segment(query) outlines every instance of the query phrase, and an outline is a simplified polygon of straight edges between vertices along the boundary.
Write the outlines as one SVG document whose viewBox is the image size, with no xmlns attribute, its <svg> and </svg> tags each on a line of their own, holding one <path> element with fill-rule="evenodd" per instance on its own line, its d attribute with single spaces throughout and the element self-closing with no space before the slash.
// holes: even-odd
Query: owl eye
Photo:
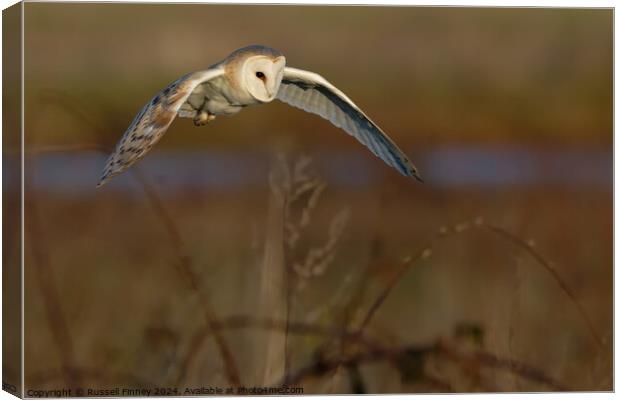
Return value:
<svg viewBox="0 0 620 400">
<path fill-rule="evenodd" d="M 256 77 L 260 79 L 264 79 L 265 77 L 264 73 L 259 71 L 260 72 L 256 72 Z"/>
</svg>

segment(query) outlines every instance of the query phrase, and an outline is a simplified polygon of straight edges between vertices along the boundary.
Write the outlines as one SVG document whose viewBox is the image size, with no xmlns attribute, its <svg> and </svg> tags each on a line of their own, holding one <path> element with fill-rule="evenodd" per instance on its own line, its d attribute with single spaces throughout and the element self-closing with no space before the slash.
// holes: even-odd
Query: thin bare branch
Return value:
<svg viewBox="0 0 620 400">
<path fill-rule="evenodd" d="M 516 236 L 501 228 L 484 223 L 482 220 L 478 219 L 456 225 L 452 230 L 440 229 L 414 257 L 405 259 L 392 277 L 371 305 L 359 329 L 360 333 L 366 328 L 380 307 L 384 302 L 392 291 L 409 269 L 419 261 L 431 256 L 433 249 L 442 239 L 450 234 L 458 234 L 472 228 L 478 229 L 483 228 L 502 238 L 524 250 L 544 269 L 549 273 L 560 288 L 569 298 L 575 307 L 588 328 L 599 349 L 603 347 L 603 341 L 595 328 L 589 315 L 585 309 L 578 300 L 576 296 L 560 275 L 544 257 L 524 241 Z"/>
<path fill-rule="evenodd" d="M 502 228 L 484 223 L 480 225 L 493 233 L 509 241 L 524 250 L 544 268 L 552 277 L 562 290 L 569 298 L 586 324 L 590 332 L 598 347 L 602 349 L 604 345 L 600 335 L 594 325 L 589 315 L 572 290 L 549 261 L 547 260 L 531 246 L 523 240 Z"/>
<path fill-rule="evenodd" d="M 145 177 L 139 171 L 135 166 L 132 170 L 134 176 L 141 187 L 169 237 L 178 260 L 176 267 L 181 276 L 188 280 L 190 285 L 198 294 L 203 310 L 203 315 L 208 326 L 217 325 L 217 317 L 209 302 L 208 297 L 199 284 L 199 280 L 191 268 L 191 259 L 185 252 L 185 246 L 181 234 L 174 221 L 170 216 L 158 194 Z M 230 383 L 236 386 L 241 386 L 240 376 L 232 353 L 224 337 L 218 334 L 214 337 L 225 367 L 227 377 Z M 54 92 L 51 95 L 55 103 L 60 104 L 63 108 L 76 117 L 95 132 L 102 136 L 101 128 L 90 120 L 69 97 L 62 93 Z M 64 145 L 42 146 L 34 149 L 34 153 L 39 154 L 47 152 L 96 151 L 107 154 L 109 150 L 107 146 L 96 144 L 83 144 L 79 145 Z"/>
<path fill-rule="evenodd" d="M 145 177 L 137 168 L 132 169 L 134 175 L 141 186 L 155 212 L 165 229 L 168 235 L 178 261 L 175 265 L 181 276 L 186 279 L 192 290 L 196 292 L 199 297 L 201 305 L 203 309 L 203 315 L 208 328 L 213 329 L 215 341 L 221 355 L 229 382 L 235 386 L 241 386 L 240 374 L 233 355 L 227 342 L 218 330 L 212 328 L 219 324 L 217 315 L 211 305 L 207 295 L 202 289 L 199 278 L 194 272 L 192 268 L 191 258 L 187 255 L 182 237 L 178 228 L 157 193 Z"/>
<path fill-rule="evenodd" d="M 55 280 L 47 239 L 40 223 L 39 214 L 33 191 L 29 191 L 26 201 L 27 215 L 26 221 L 29 246 L 31 248 L 34 261 L 35 275 L 42 296 L 45 309 L 45 316 L 57 348 L 61 366 L 64 376 L 64 380 L 67 385 L 80 385 L 79 375 L 75 374 L 72 368 L 75 364 L 75 355 L 72 337 L 62 306 Z"/>
<path fill-rule="evenodd" d="M 435 343 L 427 345 L 399 348 L 388 348 L 366 343 L 367 347 L 365 351 L 361 351 L 352 355 L 329 358 L 319 354 L 307 365 L 298 369 L 295 373 L 291 374 L 288 380 L 283 383 L 287 385 L 297 385 L 309 378 L 319 378 L 341 366 L 348 367 L 380 361 L 387 361 L 396 366 L 402 357 L 408 353 L 414 352 L 422 357 L 433 356 L 448 359 L 462 366 L 472 365 L 473 361 L 487 368 L 506 371 L 533 382 L 543 384 L 554 390 L 568 390 L 565 386 L 557 382 L 540 370 L 514 360 L 504 359 L 485 352 L 478 352 L 473 355 L 464 355 L 443 343 Z M 424 371 L 420 371 L 419 380 L 427 383 L 436 384 L 446 389 L 449 384 L 429 375 Z"/>
</svg>

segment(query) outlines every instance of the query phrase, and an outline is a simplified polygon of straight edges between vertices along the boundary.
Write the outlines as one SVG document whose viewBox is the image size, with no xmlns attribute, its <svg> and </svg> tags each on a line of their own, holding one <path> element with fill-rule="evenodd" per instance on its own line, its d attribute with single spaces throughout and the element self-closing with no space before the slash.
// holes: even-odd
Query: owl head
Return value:
<svg viewBox="0 0 620 400">
<path fill-rule="evenodd" d="M 275 99 L 279 89 L 283 74 L 286 61 L 285 57 L 279 51 L 265 46 L 253 45 L 237 50 L 228 57 L 229 65 L 234 67 L 234 72 L 235 78 L 242 88 L 255 100 L 259 102 L 269 102 Z"/>
</svg>

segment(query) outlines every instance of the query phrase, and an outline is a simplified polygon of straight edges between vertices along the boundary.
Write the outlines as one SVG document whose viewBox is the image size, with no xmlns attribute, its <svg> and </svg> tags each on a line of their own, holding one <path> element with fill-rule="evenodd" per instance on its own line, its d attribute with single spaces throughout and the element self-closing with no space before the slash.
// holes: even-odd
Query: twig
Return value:
<svg viewBox="0 0 620 400">
<path fill-rule="evenodd" d="M 290 259 L 292 259 L 290 249 L 284 239 L 282 242 L 283 257 L 285 277 L 286 317 L 286 324 L 284 332 L 284 371 L 283 375 L 285 379 L 290 374 L 290 366 L 292 357 L 292 353 L 290 347 L 290 325 L 293 302 L 293 289 L 294 281 L 293 266 Z M 290 206 L 290 202 L 289 193 L 285 192 L 283 196 L 282 219 L 283 223 L 281 228 L 282 230 L 282 237 L 284 238 L 286 226 L 288 218 L 288 209 Z"/>
<path fill-rule="evenodd" d="M 156 191 L 150 185 L 146 178 L 134 166 L 133 175 L 141 186 L 157 215 L 162 223 L 172 242 L 174 250 L 179 259 L 178 269 L 188 280 L 192 288 L 198 293 L 203 309 L 203 315 L 208 327 L 217 323 L 217 317 L 210 304 L 206 295 L 200 288 L 199 281 L 191 269 L 191 259 L 186 255 L 182 238 L 173 220 L 169 215 Z M 239 372 L 226 340 L 219 334 L 214 337 L 224 363 L 227 376 L 230 383 L 237 386 L 241 385 Z M 102 132 L 100 127 L 90 121 L 90 119 L 75 106 L 65 94 L 55 92 L 51 94 L 59 98 L 62 105 L 65 109 L 90 127 L 101 136 Z M 99 151 L 107 154 L 109 147 L 98 144 L 89 144 L 85 145 L 70 145 L 48 146 L 34 150 L 39 153 L 44 153 L 47 149 L 52 152 L 66 152 L 84 150 Z"/>
<path fill-rule="evenodd" d="M 407 258 L 402 262 L 400 267 L 389 280 L 384 288 L 371 305 L 359 328 L 360 335 L 364 331 L 377 311 L 387 298 L 393 289 L 415 262 L 421 259 L 430 246 L 425 246 L 424 249 L 419 252 L 419 255 L 413 258 Z"/>
<path fill-rule="evenodd" d="M 342 335 L 345 340 L 362 344 L 377 345 L 372 339 L 361 336 L 356 332 L 349 332 L 343 333 L 341 330 L 303 322 L 296 322 L 288 320 L 262 319 L 244 315 L 236 315 L 221 319 L 218 324 L 208 328 L 202 329 L 194 334 L 186 353 L 179 363 L 182 369 L 188 367 L 191 363 L 205 340 L 211 335 L 218 331 L 233 330 L 237 330 L 251 328 L 269 331 L 277 331 L 288 332 L 289 335 L 305 335 L 323 337 L 329 339 L 337 335 Z M 186 374 L 182 370 L 177 378 L 178 383 L 182 382 Z M 288 380 L 287 375 L 283 379 Z"/>
<path fill-rule="evenodd" d="M 44 300 L 45 315 L 60 357 L 60 362 L 66 384 L 80 386 L 80 381 L 79 377 L 72 368 L 75 363 L 75 355 L 72 337 L 62 308 L 57 288 L 55 284 L 49 252 L 42 248 L 48 249 L 45 235 L 41 227 L 33 191 L 28 191 L 29 194 L 25 200 L 28 212 L 27 225 L 28 238 L 34 259 L 35 274 L 40 291 Z"/>
<path fill-rule="evenodd" d="M 155 212 L 164 227 L 167 234 L 169 235 L 172 246 L 179 261 L 176 265 L 180 274 L 190 283 L 191 288 L 198 293 L 203 309 L 203 314 L 208 327 L 217 324 L 217 317 L 211 306 L 205 293 L 200 289 L 199 280 L 195 275 L 191 268 L 191 259 L 185 254 L 183 240 L 173 220 L 169 215 L 158 195 L 143 175 L 138 170 L 138 168 L 132 168 L 133 175 L 142 188 Z M 229 347 L 225 339 L 217 333 L 214 337 L 224 363 L 228 378 L 231 384 L 237 386 L 241 385 L 239 372 Z M 37 153 L 82 151 L 86 149 L 96 151 L 105 152 L 108 147 L 94 144 L 92 145 L 66 146 L 49 146 L 41 147 L 36 150 Z"/>
<path fill-rule="evenodd" d="M 351 356 L 345 356 L 339 351 L 337 357 L 328 359 L 324 357 L 315 358 L 310 364 L 289 375 L 285 380 L 286 384 L 298 383 L 307 377 L 323 375 L 334 370 L 340 365 L 349 366 L 379 360 L 395 361 L 405 353 L 414 351 L 420 354 L 436 355 L 453 361 L 463 365 L 470 365 L 474 362 L 486 367 L 507 371 L 531 381 L 541 383 L 558 390 L 566 390 L 565 386 L 557 382 L 540 370 L 510 358 L 501 358 L 484 351 L 478 351 L 470 355 L 462 353 L 445 343 L 437 342 L 428 345 L 392 348 L 384 346 L 372 338 L 360 336 L 358 331 L 345 332 L 344 337 L 347 341 L 357 343 L 366 350 Z M 250 316 L 238 315 L 223 318 L 220 325 L 214 326 L 212 330 L 204 330 L 198 335 L 204 338 L 212 334 L 214 330 L 236 330 L 249 328 L 284 331 L 287 327 L 287 322 L 269 319 L 258 319 Z M 288 327 L 290 334 L 309 335 L 330 338 L 343 333 L 338 329 L 301 322 L 289 322 Z M 192 352 L 188 351 L 186 358 L 192 357 Z M 193 346 L 191 350 L 196 350 L 201 346 Z M 442 385 L 438 380 L 436 385 Z"/>
<path fill-rule="evenodd" d="M 198 294 L 203 310 L 203 315 L 208 328 L 213 330 L 214 339 L 219 350 L 224 364 L 227 376 L 231 384 L 238 387 L 241 383 L 239 371 L 231 351 L 224 337 L 220 334 L 219 330 L 214 330 L 213 327 L 218 325 L 218 318 L 215 312 L 211 306 L 208 297 L 201 287 L 199 279 L 192 269 L 191 260 L 184 250 L 185 246 L 180 233 L 174 221 L 168 213 L 163 203 L 144 175 L 136 168 L 132 169 L 134 175 L 141 186 L 156 214 L 162 223 L 171 241 L 172 246 L 179 261 L 175 264 L 181 276 L 187 280 L 192 290 Z"/>
<path fill-rule="evenodd" d="M 266 217 L 264 248 L 260 271 L 256 312 L 260 317 L 274 316 L 286 319 L 290 312 L 288 301 L 288 272 L 286 263 L 285 244 L 284 240 L 286 204 L 290 181 L 289 170 L 283 157 L 278 157 L 277 162 L 272 167 L 268 176 L 269 191 L 268 196 L 268 209 Z M 255 367 L 260 371 L 255 378 L 262 384 L 278 380 L 284 376 L 287 363 L 287 332 L 285 331 L 269 332 L 264 335 L 257 335 L 254 344 Z"/>
<path fill-rule="evenodd" d="M 276 330 L 283 331 L 287 329 L 292 334 L 331 337 L 342 333 L 340 329 L 336 328 L 331 328 L 319 325 L 300 322 L 270 319 L 261 319 L 245 315 L 235 315 L 224 318 L 210 330 L 204 330 L 202 334 L 207 335 L 212 334 L 212 330 L 235 330 L 249 328 L 253 328 L 265 330 Z M 346 332 L 345 337 L 349 340 L 369 344 L 376 345 L 375 341 L 366 337 L 361 336 L 356 332 Z"/>
<path fill-rule="evenodd" d="M 29 186 L 27 191 L 23 192 L 24 204 L 28 211 L 25 220 L 27 227 L 27 234 L 34 260 L 36 271 L 35 275 L 44 300 L 45 315 L 52 334 L 53 339 L 59 352 L 60 361 L 62 373 L 66 384 L 81 386 L 80 375 L 76 374 L 73 368 L 75 364 L 75 356 L 73 340 L 62 307 L 59 294 L 55 283 L 52 268 L 51 258 L 44 231 L 41 227 L 36 198 L 36 191 L 32 189 L 34 178 L 31 174 L 26 180 Z"/>
<path fill-rule="evenodd" d="M 434 343 L 429 345 L 399 348 L 385 348 L 374 345 L 367 346 L 367 350 L 350 356 L 331 358 L 326 358 L 320 354 L 309 364 L 299 369 L 284 382 L 285 386 L 299 384 L 307 378 L 318 378 L 341 366 L 350 367 L 378 361 L 388 361 L 394 365 L 398 364 L 399 358 L 412 351 L 423 356 L 428 356 L 432 355 L 449 359 L 461 365 L 471 365 L 473 360 L 485 367 L 507 371 L 528 380 L 546 385 L 555 390 L 567 390 L 565 386 L 561 385 L 543 372 L 534 368 L 513 360 L 503 359 L 485 352 L 478 352 L 471 356 L 464 355 L 444 344 Z M 449 384 L 422 371 L 418 379 L 437 386 L 441 386 L 445 389 L 449 387 Z"/>
<path fill-rule="evenodd" d="M 488 368 L 508 371 L 517 376 L 536 382 L 544 384 L 556 390 L 567 391 L 566 387 L 541 371 L 511 358 L 500 358 L 495 355 L 482 351 L 478 351 L 470 355 L 463 354 L 443 343 L 437 343 L 436 348 L 437 353 L 449 359 L 462 365 L 467 365 L 478 364 Z"/>
<path fill-rule="evenodd" d="M 576 308 L 581 317 L 585 322 L 593 338 L 601 350 L 604 344 L 589 315 L 583 306 L 572 291 L 549 261 L 548 261 L 530 245 L 511 233 L 499 227 L 483 223 L 480 225 L 495 234 L 506 239 L 527 252 L 531 256 L 549 273 Z"/>
<path fill-rule="evenodd" d="M 450 233 L 454 234 L 459 233 L 469 228 L 483 228 L 502 238 L 506 239 L 511 243 L 524 250 L 541 266 L 550 274 L 563 292 L 567 295 L 578 311 L 579 314 L 586 324 L 599 349 L 603 347 L 603 342 L 596 330 L 588 314 L 571 290 L 558 273 L 546 259 L 525 242 L 514 235 L 501 228 L 487 224 L 480 220 L 478 220 L 457 225 L 452 231 L 441 231 L 435 234 L 415 257 L 405 259 L 402 263 L 400 267 L 388 282 L 370 307 L 359 329 L 360 333 L 366 328 L 380 307 L 384 302 L 394 288 L 413 265 L 418 261 L 430 256 L 434 247 L 439 241 Z"/>
</svg>

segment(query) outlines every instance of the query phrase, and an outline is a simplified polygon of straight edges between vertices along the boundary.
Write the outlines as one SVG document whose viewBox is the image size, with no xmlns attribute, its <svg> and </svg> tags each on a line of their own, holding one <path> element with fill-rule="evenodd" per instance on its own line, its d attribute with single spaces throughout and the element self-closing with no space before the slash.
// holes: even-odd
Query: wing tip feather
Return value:
<svg viewBox="0 0 620 400">
<path fill-rule="evenodd" d="M 108 180 L 107 177 L 104 177 L 100 179 L 95 188 L 97 189 L 103 186 L 107 183 Z"/>
<path fill-rule="evenodd" d="M 423 183 L 424 185 L 425 181 L 424 180 L 419 173 L 415 170 L 411 173 L 410 177 L 411 176 L 421 183 Z"/>
<path fill-rule="evenodd" d="M 96 186 L 97 189 L 105 185 L 113 176 L 108 169 L 107 167 L 104 171 L 104 172 L 100 178 Z"/>
</svg>

